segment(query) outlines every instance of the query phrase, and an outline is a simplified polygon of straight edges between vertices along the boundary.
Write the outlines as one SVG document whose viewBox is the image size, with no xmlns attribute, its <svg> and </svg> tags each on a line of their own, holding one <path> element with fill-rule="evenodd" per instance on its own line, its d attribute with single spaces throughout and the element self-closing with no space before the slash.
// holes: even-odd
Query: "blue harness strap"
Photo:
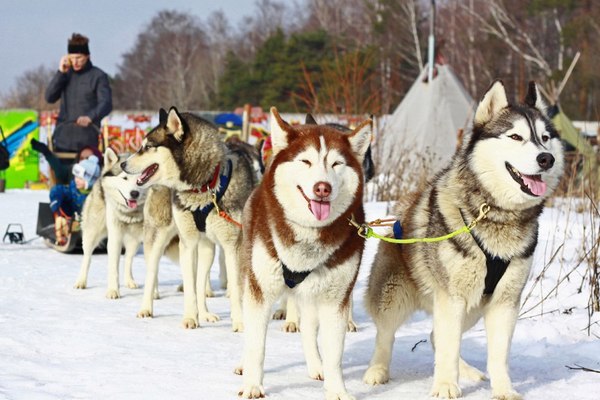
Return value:
<svg viewBox="0 0 600 400">
<path fill-rule="evenodd" d="M 232 166 L 232 160 L 228 158 L 226 167 L 224 173 L 219 175 L 219 188 L 216 192 L 216 203 L 220 202 L 226 191 L 230 182 L 231 177 L 233 169 Z M 197 229 L 201 232 L 206 232 L 206 220 L 208 215 L 215 207 L 213 202 L 211 202 L 204 207 L 195 209 L 192 213 Z"/>
</svg>

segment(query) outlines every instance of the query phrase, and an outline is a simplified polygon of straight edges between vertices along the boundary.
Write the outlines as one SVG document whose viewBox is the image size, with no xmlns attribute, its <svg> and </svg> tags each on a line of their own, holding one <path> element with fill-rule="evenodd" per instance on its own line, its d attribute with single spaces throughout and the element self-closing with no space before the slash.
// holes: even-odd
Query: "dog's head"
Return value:
<svg viewBox="0 0 600 400">
<path fill-rule="evenodd" d="M 137 176 L 128 174 L 122 169 L 121 164 L 126 158 L 126 155 L 117 155 L 113 149 L 109 147 L 105 152 L 104 157 L 104 166 L 101 175 L 101 183 L 106 197 L 108 197 L 117 204 L 125 209 L 133 211 L 143 206 L 147 193 L 147 189 L 137 185 Z"/>
<path fill-rule="evenodd" d="M 364 122 L 347 135 L 334 128 L 323 125 L 309 125 L 291 126 L 281 118 L 274 106 L 271 110 L 271 134 L 273 149 L 273 160 L 266 174 L 272 175 L 274 194 L 284 210 L 287 218 L 302 226 L 318 227 L 329 225 L 352 206 L 362 201 L 363 174 L 361 164 L 370 142 L 372 128 L 370 119 Z"/>
<path fill-rule="evenodd" d="M 504 86 L 501 81 L 495 81 L 481 100 L 475 113 L 473 133 L 464 150 L 470 166 L 486 190 L 494 196 L 497 203 L 511 208 L 524 208 L 539 204 L 552 193 L 558 184 L 563 172 L 563 146 L 556 130 L 547 115 L 547 108 L 535 83 L 531 81 L 524 103 L 517 105 L 509 104 Z"/>
</svg>

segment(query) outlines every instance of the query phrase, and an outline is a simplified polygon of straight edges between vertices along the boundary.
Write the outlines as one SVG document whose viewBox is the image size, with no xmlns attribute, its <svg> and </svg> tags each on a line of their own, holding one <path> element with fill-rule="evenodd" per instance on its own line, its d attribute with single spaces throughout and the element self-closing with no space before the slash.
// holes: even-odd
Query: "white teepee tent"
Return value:
<svg viewBox="0 0 600 400">
<path fill-rule="evenodd" d="M 395 170 L 395 160 L 407 156 L 414 160 L 415 167 L 427 166 L 431 172 L 435 172 L 446 166 L 453 155 L 457 144 L 457 134 L 462 128 L 466 133 L 471 125 L 475 103 L 448 65 L 437 64 L 432 81 L 428 82 L 427 75 L 428 67 L 424 69 L 394 112 L 386 121 L 377 144 L 379 158 L 380 172 L 393 174 Z"/>
</svg>

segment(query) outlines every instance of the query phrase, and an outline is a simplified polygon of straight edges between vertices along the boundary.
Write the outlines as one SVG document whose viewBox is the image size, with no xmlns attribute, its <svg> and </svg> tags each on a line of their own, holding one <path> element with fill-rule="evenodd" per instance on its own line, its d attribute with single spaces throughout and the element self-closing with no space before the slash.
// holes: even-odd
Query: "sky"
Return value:
<svg viewBox="0 0 600 400">
<path fill-rule="evenodd" d="M 253 15 L 256 7 L 255 0 L 82 0 L 75 1 L 55 0 L 27 0 L 11 1 L 5 0 L 0 3 L 1 20 L 0 27 L 0 93 L 5 93 L 16 84 L 16 78 L 22 75 L 25 71 L 37 68 L 41 65 L 58 68 L 59 59 L 67 52 L 67 40 L 74 31 L 90 37 L 90 50 L 92 62 L 113 77 L 123 54 L 132 49 L 138 35 L 158 12 L 166 9 L 189 13 L 205 21 L 208 15 L 220 9 L 224 11 L 232 27 L 236 28 L 243 17 Z"/>
<path fill-rule="evenodd" d="M 242 334 L 231 332 L 230 306 L 223 289 L 218 288 L 218 261 L 211 271 L 211 283 L 217 297 L 207 299 L 208 309 L 222 319 L 214 323 L 202 322 L 200 329 L 182 329 L 183 295 L 176 290 L 181 280 L 180 268 L 164 258 L 161 262 L 158 279 L 161 299 L 154 302 L 154 319 L 137 319 L 136 314 L 141 305 L 143 289 L 121 288 L 121 300 L 105 299 L 107 279 L 107 254 L 93 254 L 87 290 L 73 289 L 82 258 L 82 254 L 63 254 L 46 247 L 39 238 L 26 244 L 0 243 L 0 398 L 8 400 L 119 399 L 135 400 L 192 399 L 237 399 L 243 378 L 232 373 L 241 360 Z M 584 264 L 544 302 L 544 307 L 535 307 L 517 322 L 509 363 L 514 387 L 527 399 L 562 400 L 568 399 L 587 400 L 598 399 L 598 374 L 570 368 L 585 367 L 600 371 L 600 328 L 597 314 L 592 315 L 591 336 L 586 335 L 589 286 L 579 293 Z M 369 387 L 362 380 L 374 348 L 376 329 L 363 304 L 364 291 L 377 246 L 376 238 L 366 241 L 361 268 L 354 292 L 354 319 L 358 325 L 358 332 L 347 333 L 342 364 L 346 387 L 357 400 L 431 399 L 429 393 L 433 380 L 433 352 L 429 340 L 431 317 L 418 312 L 396 332 L 389 384 Z M 530 309 L 546 294 L 550 294 L 557 281 L 575 268 L 582 253 L 583 234 L 589 230 L 588 212 L 576 213 L 574 207 L 555 208 L 562 203 L 557 200 L 554 208 L 547 208 L 541 216 L 539 241 L 534 258 L 534 271 L 523 295 L 524 311 Z M 282 332 L 283 321 L 270 321 L 267 334 L 264 384 L 268 400 L 324 399 L 323 382 L 310 380 L 305 364 L 300 334 Z M 10 189 L 0 195 L 0 233 L 4 233 L 8 223 L 22 223 L 26 240 L 34 239 L 37 203 L 48 199 L 48 190 Z M 467 362 L 481 370 L 486 370 L 486 333 L 481 321 L 464 335 L 461 351 Z M 465 400 L 490 400 L 490 381 L 476 382 L 460 380 Z M 144 257 L 140 251 L 134 258 L 133 273 L 137 283 L 143 286 L 145 279 Z M 385 216 L 387 203 L 366 203 L 367 220 Z M 551 259 L 551 264 L 540 281 L 533 280 Z"/>
</svg>

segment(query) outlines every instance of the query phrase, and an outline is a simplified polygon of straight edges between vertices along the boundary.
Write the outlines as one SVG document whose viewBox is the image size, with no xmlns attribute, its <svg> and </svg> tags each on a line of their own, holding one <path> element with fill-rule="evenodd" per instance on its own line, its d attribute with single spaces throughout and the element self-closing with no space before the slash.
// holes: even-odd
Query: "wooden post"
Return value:
<svg viewBox="0 0 600 400">
<path fill-rule="evenodd" d="M 245 104 L 243 109 L 242 134 L 242 138 L 241 136 L 242 141 L 247 142 L 248 142 L 250 129 L 250 124 L 251 108 L 250 104 Z"/>
</svg>

